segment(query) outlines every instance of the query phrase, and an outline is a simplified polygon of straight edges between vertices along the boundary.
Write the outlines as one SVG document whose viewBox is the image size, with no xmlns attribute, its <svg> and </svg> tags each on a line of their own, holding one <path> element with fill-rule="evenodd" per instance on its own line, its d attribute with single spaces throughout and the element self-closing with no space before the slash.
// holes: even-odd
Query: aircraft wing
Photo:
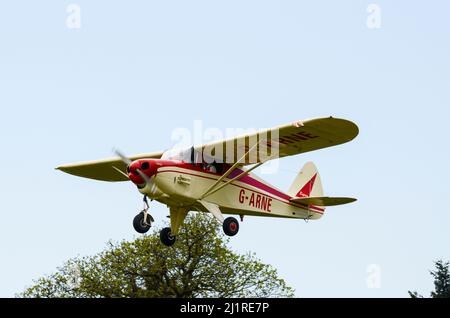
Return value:
<svg viewBox="0 0 450 318">
<path fill-rule="evenodd" d="M 203 152 L 204 156 L 216 159 L 217 162 L 236 163 L 236 167 L 256 163 L 261 163 L 269 159 L 280 158 L 338 145 L 352 140 L 359 134 L 358 126 L 349 120 L 327 117 L 296 122 L 236 137 L 226 140 L 218 141 L 194 147 L 197 152 Z M 119 157 L 65 165 L 55 168 L 64 172 L 77 176 L 98 180 L 115 182 L 129 180 L 124 174 L 126 170 L 126 166 Z M 160 159 L 164 152 L 156 152 L 136 155 L 129 157 L 132 161 L 144 158 Z M 252 149 L 255 150 L 256 155 L 252 155 Z M 264 151 L 265 155 L 261 155 Z"/>
<path fill-rule="evenodd" d="M 215 159 L 219 162 L 235 163 L 249 151 L 249 155 L 242 161 L 242 165 L 257 163 L 270 159 L 274 152 L 279 152 L 274 158 L 279 158 L 308 152 L 337 145 L 351 141 L 358 135 L 359 129 L 357 125 L 348 120 L 330 117 L 326 117 L 296 122 L 225 140 L 206 144 L 195 147 L 196 151 L 203 151 L 204 155 Z M 261 150 L 262 150 L 270 156 L 261 156 Z M 272 151 L 266 151 L 269 147 Z M 252 151 L 256 152 L 252 157 Z M 256 143 L 258 147 L 254 147 Z"/>
<path fill-rule="evenodd" d="M 126 166 L 119 157 L 115 158 L 112 158 L 100 160 L 69 164 L 57 167 L 56 169 L 76 176 L 98 180 L 114 182 L 121 181 L 130 181 L 123 173 L 126 173 Z M 156 153 L 137 154 L 128 158 L 132 161 L 144 158 L 158 159 L 162 156 L 163 152 L 154 152 Z"/>
</svg>

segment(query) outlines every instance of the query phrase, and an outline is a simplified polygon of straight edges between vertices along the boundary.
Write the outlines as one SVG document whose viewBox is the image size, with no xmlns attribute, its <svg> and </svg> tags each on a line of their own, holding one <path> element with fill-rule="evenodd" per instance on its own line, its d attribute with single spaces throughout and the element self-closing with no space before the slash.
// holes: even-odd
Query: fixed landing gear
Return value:
<svg viewBox="0 0 450 318">
<path fill-rule="evenodd" d="M 167 246 L 173 246 L 176 241 L 176 236 L 171 234 L 171 228 L 169 227 L 165 227 L 167 228 L 163 228 L 160 232 L 160 239 L 163 244 Z"/>
<path fill-rule="evenodd" d="M 178 233 L 180 226 L 184 220 L 189 210 L 185 208 L 180 208 L 170 207 L 170 220 L 171 226 L 164 228 L 160 231 L 160 239 L 163 244 L 167 246 L 173 246 L 176 241 L 176 236 Z M 134 217 L 133 223 L 134 229 L 139 233 L 143 234 L 149 231 L 151 225 L 154 220 L 152 216 L 148 213 L 149 205 L 147 200 L 147 196 L 144 196 L 144 207 L 142 211 Z"/>
<path fill-rule="evenodd" d="M 147 232 L 148 232 L 151 227 L 151 223 L 155 221 L 154 220 L 152 216 L 148 213 L 149 206 L 146 195 L 145 197 L 144 195 L 144 208 L 138 215 L 137 214 L 133 220 L 133 226 L 135 230 L 139 233 L 143 234 Z"/>
<path fill-rule="evenodd" d="M 223 229 L 224 233 L 228 236 L 233 236 L 237 234 L 239 230 L 239 224 L 237 220 L 233 217 L 227 217 L 223 222 Z"/>
<path fill-rule="evenodd" d="M 170 216 L 171 226 L 164 228 L 160 231 L 160 241 L 166 246 L 173 246 L 176 241 L 176 237 L 183 222 L 189 210 L 187 207 L 170 207 Z M 134 229 L 139 233 L 143 234 L 148 232 L 154 219 L 148 212 L 149 206 L 147 199 L 147 196 L 144 196 L 144 209 L 134 218 L 133 223 Z M 239 230 L 239 223 L 236 218 L 232 217 L 224 218 L 217 205 L 217 208 L 211 212 L 222 225 L 224 233 L 228 236 L 235 236 Z"/>
<path fill-rule="evenodd" d="M 144 212 L 140 212 L 133 220 L 133 226 L 135 230 L 139 233 L 143 234 L 147 232 L 148 232 L 151 227 L 151 223 L 154 221 L 150 214 L 146 214 L 147 217 L 145 221 L 145 214 Z"/>
</svg>

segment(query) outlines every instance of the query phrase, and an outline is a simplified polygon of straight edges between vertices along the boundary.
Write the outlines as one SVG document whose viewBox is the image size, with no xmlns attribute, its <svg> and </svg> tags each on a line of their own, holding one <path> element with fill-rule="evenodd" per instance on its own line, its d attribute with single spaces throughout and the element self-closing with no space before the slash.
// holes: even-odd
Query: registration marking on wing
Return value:
<svg viewBox="0 0 450 318">
<path fill-rule="evenodd" d="M 297 132 L 289 135 L 285 136 L 279 138 L 279 143 L 285 145 L 309 140 L 321 137 L 307 132 Z"/>
</svg>

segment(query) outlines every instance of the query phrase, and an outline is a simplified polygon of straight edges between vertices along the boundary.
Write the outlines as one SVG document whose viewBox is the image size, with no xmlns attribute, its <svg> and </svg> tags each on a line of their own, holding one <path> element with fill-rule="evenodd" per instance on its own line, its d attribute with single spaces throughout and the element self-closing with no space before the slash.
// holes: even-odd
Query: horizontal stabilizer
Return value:
<svg viewBox="0 0 450 318">
<path fill-rule="evenodd" d="M 338 197 L 305 197 L 301 198 L 299 197 L 295 197 L 290 199 L 291 203 L 292 202 L 308 205 L 325 206 L 333 206 L 347 204 L 356 201 L 356 199 L 354 198 Z"/>
</svg>

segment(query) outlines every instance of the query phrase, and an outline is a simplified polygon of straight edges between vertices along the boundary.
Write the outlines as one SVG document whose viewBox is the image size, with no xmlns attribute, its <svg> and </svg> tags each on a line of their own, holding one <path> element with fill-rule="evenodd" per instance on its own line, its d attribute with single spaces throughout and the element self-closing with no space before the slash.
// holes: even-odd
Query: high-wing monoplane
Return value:
<svg viewBox="0 0 450 318">
<path fill-rule="evenodd" d="M 64 165 L 56 168 L 67 173 L 86 178 L 111 182 L 130 181 L 135 184 L 138 190 L 144 197 L 145 207 L 134 219 L 133 224 L 136 231 L 140 233 L 146 233 L 154 220 L 149 211 L 148 199 L 158 201 L 168 206 L 170 213 L 170 226 L 161 230 L 160 237 L 163 244 L 170 246 L 174 244 L 180 227 L 189 211 L 210 212 L 222 225 L 224 233 L 229 236 L 237 235 L 240 223 L 232 216 L 225 218 L 224 214 L 241 216 L 241 221 L 245 215 L 315 220 L 322 217 L 327 206 L 346 204 L 357 200 L 352 198 L 324 196 L 321 179 L 316 167 L 312 162 L 306 163 L 296 177 L 287 191 L 279 190 L 251 172 L 270 160 L 304 153 L 345 143 L 354 139 L 360 130 L 352 121 L 330 117 L 295 122 L 245 135 L 201 145 L 196 145 L 183 149 L 171 149 L 166 151 L 127 156 L 119 152 L 115 158 Z"/>
</svg>

